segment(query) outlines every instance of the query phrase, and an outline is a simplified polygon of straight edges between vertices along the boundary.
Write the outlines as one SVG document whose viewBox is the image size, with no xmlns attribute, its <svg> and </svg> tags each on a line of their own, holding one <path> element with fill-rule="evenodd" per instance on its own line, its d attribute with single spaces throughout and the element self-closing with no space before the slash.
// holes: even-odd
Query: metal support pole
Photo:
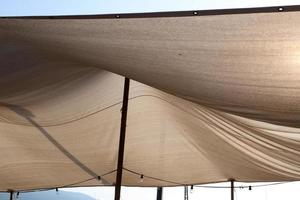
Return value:
<svg viewBox="0 0 300 200">
<path fill-rule="evenodd" d="M 234 200 L 234 179 L 230 179 L 231 185 L 231 200 Z"/>
<path fill-rule="evenodd" d="M 162 187 L 158 187 L 157 190 L 157 198 L 155 199 L 159 200 L 162 200 L 163 188 Z"/>
<path fill-rule="evenodd" d="M 184 186 L 184 200 L 188 200 L 188 186 Z"/>
<path fill-rule="evenodd" d="M 11 190 L 10 192 L 9 190 L 10 196 L 10 200 L 13 200 L 13 196 L 14 192 Z"/>
<path fill-rule="evenodd" d="M 115 188 L 115 200 L 120 200 L 121 187 L 122 179 L 123 160 L 124 158 L 125 139 L 126 127 L 127 116 L 128 102 L 129 90 L 130 80 L 129 78 L 125 78 L 124 87 L 123 100 L 122 111 L 121 122 L 120 133 L 119 146 L 118 159 L 117 174 Z"/>
</svg>

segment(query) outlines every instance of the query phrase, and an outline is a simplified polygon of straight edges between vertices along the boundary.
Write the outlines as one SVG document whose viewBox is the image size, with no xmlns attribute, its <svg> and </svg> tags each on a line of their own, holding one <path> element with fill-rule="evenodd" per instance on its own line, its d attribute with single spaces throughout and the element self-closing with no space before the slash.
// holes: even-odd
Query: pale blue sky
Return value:
<svg viewBox="0 0 300 200">
<path fill-rule="evenodd" d="M 57 0 L 0 0 L 0 16 L 57 15 L 68 15 L 91 14 L 121 13 L 138 12 L 178 11 L 187 10 L 220 9 L 225 8 L 258 7 L 267 6 L 300 5 L 300 0 L 143 0 Z M 236 190 L 237 199 L 249 200 L 251 199 L 280 200 L 285 199 L 294 200 L 299 199 L 300 182 L 255 189 L 251 191 L 245 190 Z M 150 200 L 155 199 L 156 192 L 156 188 L 122 188 L 122 200 Z M 206 189 L 196 188 L 190 199 L 206 199 L 215 200 L 230 199 L 229 189 Z M 63 189 L 85 193 L 97 199 L 106 200 L 113 199 L 113 193 L 114 189 L 111 187 L 105 187 L 101 188 L 85 188 Z M 165 188 L 164 196 L 164 200 L 183 200 L 183 191 L 182 187 Z M 223 183 L 223 185 L 229 183 Z"/>
<path fill-rule="evenodd" d="M 0 16 L 9 16 L 40 15 L 59 15 L 82 14 L 100 14 L 109 13 L 144 12 L 170 11 L 189 10 L 211 9 L 222 8 L 247 7 L 287 5 L 300 4 L 300 0 L 225 0 L 154 0 L 0 0 Z"/>
</svg>

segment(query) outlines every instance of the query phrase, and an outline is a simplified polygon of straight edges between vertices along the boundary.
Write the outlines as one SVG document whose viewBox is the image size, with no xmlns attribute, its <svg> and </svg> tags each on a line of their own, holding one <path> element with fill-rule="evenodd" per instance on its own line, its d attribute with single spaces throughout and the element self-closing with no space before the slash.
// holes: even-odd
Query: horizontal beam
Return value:
<svg viewBox="0 0 300 200">
<path fill-rule="evenodd" d="M 258 13 L 262 13 L 285 12 L 291 12 L 300 11 L 300 5 L 290 5 L 288 6 L 283 6 L 261 7 L 244 8 L 222 9 L 201 10 L 185 11 L 159 12 L 139 13 L 126 13 L 114 14 L 92 15 L 67 15 L 45 16 L 10 16 L 6 17 L 4 16 L 0 18 L 27 19 L 112 19 L 117 18 L 115 19 L 124 18 L 144 18 L 167 17 L 179 17 L 196 16 L 219 15 L 245 14 Z"/>
</svg>

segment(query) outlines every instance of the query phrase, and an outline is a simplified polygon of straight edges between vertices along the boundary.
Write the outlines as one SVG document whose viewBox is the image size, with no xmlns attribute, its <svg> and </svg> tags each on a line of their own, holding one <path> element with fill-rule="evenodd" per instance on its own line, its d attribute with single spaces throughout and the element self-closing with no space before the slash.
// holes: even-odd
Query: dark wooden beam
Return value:
<svg viewBox="0 0 300 200">
<path fill-rule="evenodd" d="M 120 133 L 119 144 L 118 159 L 117 172 L 115 188 L 115 200 L 120 200 L 121 188 L 122 181 L 123 163 L 124 158 L 125 140 L 126 129 L 127 117 L 128 102 L 129 92 L 130 80 L 129 78 L 125 78 L 124 87 L 123 100 L 122 111 L 121 122 Z"/>
<path fill-rule="evenodd" d="M 182 11 L 160 12 L 136 13 L 118 13 L 114 14 L 92 15 L 64 15 L 42 16 L 0 16 L 0 18 L 11 18 L 34 19 L 111 19 L 134 18 L 144 18 L 167 17 L 175 17 L 198 16 L 221 15 L 243 14 L 262 13 L 290 12 L 295 12 L 300 11 L 300 5 L 288 5 L 284 6 L 261 7 L 243 8 L 221 9 L 200 10 Z"/>
</svg>

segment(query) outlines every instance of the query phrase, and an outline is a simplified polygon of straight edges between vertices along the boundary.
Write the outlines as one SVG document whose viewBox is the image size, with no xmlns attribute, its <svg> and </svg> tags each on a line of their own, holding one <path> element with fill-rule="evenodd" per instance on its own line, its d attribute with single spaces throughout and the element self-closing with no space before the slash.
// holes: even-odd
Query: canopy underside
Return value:
<svg viewBox="0 0 300 200">
<path fill-rule="evenodd" d="M 117 158 L 124 76 L 132 79 L 129 99 L 123 185 L 132 186 L 167 186 L 219 182 L 234 179 L 238 181 L 291 181 L 300 179 L 300 22 L 300 12 L 280 12 L 227 15 L 109 19 L 0 19 L 0 30 L 0 191 L 11 189 L 16 191 L 67 186 L 114 185 Z M 143 182 L 139 182 L 141 173 L 145 177 Z M 98 181 L 96 176 L 101 176 L 102 180 Z"/>
</svg>

